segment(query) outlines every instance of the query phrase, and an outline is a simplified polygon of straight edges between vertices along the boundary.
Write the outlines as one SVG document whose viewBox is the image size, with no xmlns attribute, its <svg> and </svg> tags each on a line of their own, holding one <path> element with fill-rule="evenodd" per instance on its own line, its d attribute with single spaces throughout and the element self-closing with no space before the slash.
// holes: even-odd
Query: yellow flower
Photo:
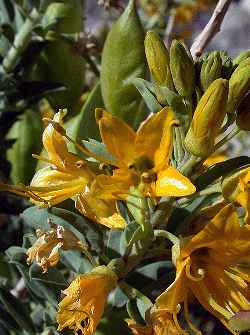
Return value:
<svg viewBox="0 0 250 335">
<path fill-rule="evenodd" d="M 27 251 L 27 263 L 29 264 L 35 261 L 43 269 L 43 273 L 47 272 L 49 267 L 53 267 L 56 266 L 60 259 L 59 250 L 68 250 L 72 249 L 77 250 L 81 250 L 86 249 L 86 246 L 82 244 L 73 233 L 65 229 L 61 226 L 57 226 L 53 225 L 51 230 L 44 232 L 39 229 L 36 230 L 37 238 L 36 242 Z"/>
<path fill-rule="evenodd" d="M 9 191 L 27 197 L 31 198 L 34 202 L 42 207 L 50 207 L 70 198 L 74 199 L 76 204 L 76 208 L 83 214 L 89 218 L 110 228 L 125 228 L 125 222 L 118 212 L 116 207 L 116 203 L 113 199 L 104 201 L 95 198 L 90 190 L 95 180 L 96 176 L 95 172 L 89 167 L 90 163 L 81 157 L 73 154 L 68 151 L 67 145 L 63 135 L 62 120 L 64 116 L 64 112 L 60 111 L 54 116 L 45 129 L 43 135 L 43 143 L 48 155 L 48 159 L 39 156 L 33 155 L 37 158 L 46 161 L 50 165 L 39 170 L 34 176 L 29 187 L 25 186 L 19 186 L 6 185 L 0 182 L 0 189 L 3 191 Z"/>
<path fill-rule="evenodd" d="M 250 208 L 250 169 L 248 166 L 247 168 L 240 170 L 225 178 L 222 183 L 222 192 L 225 199 L 239 206 L 243 207 L 245 212 L 244 219 L 245 223 L 249 224 Z"/>
<path fill-rule="evenodd" d="M 171 315 L 168 311 L 161 309 L 157 309 L 155 306 L 151 309 L 150 314 L 150 319 L 148 323 L 144 326 L 138 324 L 137 325 L 135 321 L 127 319 L 126 321 L 129 327 L 134 335 L 182 335 L 176 327 L 172 319 Z"/>
<path fill-rule="evenodd" d="M 237 214 L 232 205 L 227 205 L 197 234 L 179 246 L 180 252 L 176 262 L 177 271 L 174 283 L 162 294 L 156 299 L 156 307 L 168 310 L 172 315 L 174 321 L 181 333 L 183 331 L 179 324 L 177 315 L 180 309 L 180 304 L 184 304 L 184 315 L 190 327 L 196 334 L 200 334 L 199 330 L 195 330 L 188 317 L 188 299 L 191 292 L 203 306 L 206 309 L 214 315 L 234 334 L 228 323 L 229 319 L 237 312 L 243 310 L 249 310 L 250 306 L 249 301 L 249 291 L 250 273 L 248 265 L 250 260 L 250 226 L 240 226 Z"/>
<path fill-rule="evenodd" d="M 58 330 L 60 331 L 65 328 L 69 328 L 75 332 L 81 331 L 81 334 L 90 335 L 94 333 L 103 313 L 108 294 L 116 286 L 117 280 L 115 273 L 105 266 L 99 266 L 87 274 L 78 276 L 63 293 L 66 295 L 59 304 L 59 308 L 57 316 Z"/>
<path fill-rule="evenodd" d="M 109 196 L 114 198 L 123 197 L 127 194 L 130 187 L 140 185 L 142 182 L 145 186 L 145 195 L 149 194 L 155 196 L 186 196 L 195 192 L 195 188 L 193 184 L 175 168 L 169 165 L 173 145 L 172 140 L 172 127 L 177 124 L 173 111 L 169 108 L 165 107 L 160 112 L 149 117 L 139 128 L 136 132 L 124 122 L 120 119 L 100 109 L 96 109 L 96 118 L 98 122 L 103 143 L 105 144 L 109 151 L 116 159 L 114 165 L 119 169 L 115 169 L 112 177 L 105 176 L 97 177 L 96 184 L 100 186 L 98 193 L 100 197 L 102 194 L 100 189 L 104 189 L 106 199 Z"/>
<path fill-rule="evenodd" d="M 85 186 L 94 179 L 94 174 L 89 167 L 86 160 L 69 152 L 67 146 L 66 142 L 62 134 L 57 131 L 52 123 L 49 123 L 45 129 L 43 135 L 43 144 L 48 156 L 48 158 L 41 157 L 36 155 L 33 156 L 46 162 L 50 165 L 41 169 L 34 175 L 30 186 L 25 186 L 19 185 L 15 186 L 2 184 L 1 182 L 0 187 L 2 191 L 7 191 L 30 198 L 41 206 L 46 207 L 55 205 L 84 191 Z M 62 120 L 65 113 L 62 111 L 56 113 L 52 121 L 56 124 L 62 125 Z"/>
<path fill-rule="evenodd" d="M 34 200 L 44 199 L 51 206 L 61 202 L 78 194 L 83 192 L 85 186 L 94 178 L 94 174 L 89 167 L 86 160 L 69 152 L 64 138 L 54 127 L 50 122 L 45 129 L 43 135 L 43 145 L 48 154 L 48 159 L 37 156 L 39 159 L 43 159 L 49 163 L 49 166 L 38 171 L 33 178 L 29 190 L 38 198 Z M 61 111 L 56 113 L 52 121 L 61 125 L 62 125 L 62 120 L 65 114 Z"/>
</svg>

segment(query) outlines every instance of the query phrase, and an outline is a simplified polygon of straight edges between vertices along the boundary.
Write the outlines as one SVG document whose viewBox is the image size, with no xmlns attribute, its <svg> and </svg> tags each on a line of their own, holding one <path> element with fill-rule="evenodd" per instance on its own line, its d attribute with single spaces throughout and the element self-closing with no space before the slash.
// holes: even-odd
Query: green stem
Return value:
<svg viewBox="0 0 250 335">
<path fill-rule="evenodd" d="M 198 157 L 191 155 L 191 156 L 179 169 L 180 172 L 186 176 L 189 176 L 193 169 L 201 160 L 201 159 L 202 158 Z"/>
<path fill-rule="evenodd" d="M 155 211 L 151 221 L 152 221 L 151 224 L 153 227 L 164 226 L 168 220 L 173 210 L 173 206 L 172 206 L 175 200 L 175 198 L 171 198 L 163 197 L 157 207 Z"/>
<path fill-rule="evenodd" d="M 217 183 L 201 191 L 197 192 L 192 196 L 189 196 L 188 199 L 183 199 L 178 200 L 179 205 L 182 207 L 187 204 L 191 203 L 194 199 L 198 199 L 197 198 L 202 196 L 209 195 L 216 193 L 221 193 L 221 184 L 219 183 Z"/>
<path fill-rule="evenodd" d="M 215 146 L 215 151 L 219 149 L 221 147 L 227 142 L 237 135 L 237 134 L 242 130 L 237 127 L 235 127 L 232 131 L 219 141 Z"/>
<path fill-rule="evenodd" d="M 26 19 L 23 25 L 20 30 L 16 35 L 12 46 L 5 57 L 4 57 L 1 68 L 0 67 L 0 72 L 7 73 L 12 72 L 18 62 L 18 60 L 23 52 L 26 48 L 32 36 L 32 33 L 35 27 L 40 21 L 42 17 L 42 12 L 38 11 L 37 8 L 33 8 L 30 14 Z"/>
<path fill-rule="evenodd" d="M 155 237 L 162 237 L 169 240 L 170 241 L 174 244 L 178 244 L 179 242 L 179 238 L 173 234 L 167 231 L 163 230 L 154 230 L 154 233 Z"/>
<path fill-rule="evenodd" d="M 82 248 L 82 252 L 86 257 L 93 267 L 96 267 L 100 265 L 98 263 L 88 250 L 86 248 Z"/>
</svg>

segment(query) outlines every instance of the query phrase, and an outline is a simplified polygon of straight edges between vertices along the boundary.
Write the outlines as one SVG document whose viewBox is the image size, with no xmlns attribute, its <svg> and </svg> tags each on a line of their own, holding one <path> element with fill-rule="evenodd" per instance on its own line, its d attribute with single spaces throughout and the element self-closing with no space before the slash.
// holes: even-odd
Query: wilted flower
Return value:
<svg viewBox="0 0 250 335">
<path fill-rule="evenodd" d="M 169 108 L 164 108 L 160 112 L 149 117 L 139 128 L 136 132 L 124 122 L 120 119 L 100 109 L 96 110 L 96 116 L 99 126 L 102 139 L 109 151 L 116 159 L 114 165 L 119 169 L 115 169 L 112 177 L 106 176 L 101 176 L 96 178 L 95 185 L 98 190 L 96 193 L 99 197 L 109 198 L 121 198 L 127 195 L 130 187 L 139 185 L 142 182 L 145 186 L 145 193 L 155 196 L 185 196 L 195 192 L 195 188 L 193 184 L 175 168 L 170 166 L 169 163 L 172 151 L 172 126 L 178 123 L 174 117 L 173 111 Z"/>
<path fill-rule="evenodd" d="M 44 273 L 48 271 L 48 268 L 56 266 L 60 259 L 59 250 L 82 250 L 86 249 L 86 245 L 85 245 L 70 231 L 60 226 L 53 225 L 51 230 L 45 232 L 40 229 L 36 229 L 37 238 L 36 242 L 27 250 L 27 263 L 29 264 L 35 262 L 41 267 Z"/>
<path fill-rule="evenodd" d="M 184 303 L 184 313 L 190 328 L 194 327 L 191 323 L 188 317 L 188 299 L 191 292 L 203 306 L 206 309 L 214 315 L 233 333 L 228 322 L 233 315 L 241 310 L 250 310 L 249 295 L 249 286 L 250 278 L 248 265 L 250 260 L 250 230 L 249 226 L 240 226 L 237 214 L 232 205 L 227 205 L 197 234 L 179 246 L 180 250 L 176 263 L 177 270 L 175 282 L 162 294 L 156 299 L 156 306 L 167 310 L 171 313 L 177 327 L 181 328 L 176 317 L 180 309 L 180 304 Z"/>
<path fill-rule="evenodd" d="M 65 328 L 69 328 L 78 334 L 90 335 L 94 333 L 103 313 L 108 294 L 116 285 L 118 279 L 115 273 L 105 266 L 100 266 L 93 269 L 90 273 L 78 276 L 63 293 L 66 295 L 59 304 L 59 308 L 57 316 L 58 330 L 60 331 Z"/>
</svg>

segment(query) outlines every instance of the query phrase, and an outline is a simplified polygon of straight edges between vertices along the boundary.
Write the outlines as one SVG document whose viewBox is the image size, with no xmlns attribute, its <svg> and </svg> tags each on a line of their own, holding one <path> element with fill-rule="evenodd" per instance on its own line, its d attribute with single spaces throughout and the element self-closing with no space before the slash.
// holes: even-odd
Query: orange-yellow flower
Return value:
<svg viewBox="0 0 250 335">
<path fill-rule="evenodd" d="M 105 266 L 101 266 L 94 268 L 90 273 L 78 276 L 63 293 L 66 295 L 59 304 L 59 308 L 57 316 L 58 328 L 59 332 L 66 327 L 72 330 L 76 333 L 78 332 L 85 335 L 90 335 L 94 333 L 104 311 L 105 304 L 109 293 L 116 286 L 118 278 L 115 273 Z"/>
<path fill-rule="evenodd" d="M 112 177 L 106 176 L 101 176 L 96 179 L 96 185 L 99 185 L 98 193 L 100 197 L 103 188 L 105 199 L 109 196 L 114 198 L 123 197 L 127 194 L 131 186 L 137 186 L 143 183 L 145 186 L 144 190 L 146 195 L 159 196 L 186 196 L 195 192 L 195 186 L 175 168 L 170 166 L 169 162 L 171 157 L 173 144 L 172 133 L 172 127 L 177 124 L 173 111 L 169 108 L 165 107 L 159 112 L 149 117 L 146 121 L 142 123 L 137 132 L 120 119 L 100 109 L 96 109 L 96 117 L 98 122 L 103 143 L 105 144 L 109 151 L 116 159 L 114 165 L 118 168 L 114 170 Z"/>
<path fill-rule="evenodd" d="M 37 156 L 36 157 L 47 162 L 50 165 L 41 169 L 35 174 L 29 187 L 21 186 L 16 186 L 0 184 L 1 190 L 8 191 L 31 198 L 37 204 L 43 207 L 47 207 L 55 205 L 67 199 L 71 198 L 75 200 L 77 208 L 85 215 L 91 219 L 111 228 L 125 228 L 125 222 L 117 210 L 115 200 L 108 200 L 105 202 L 94 198 L 90 190 L 96 178 L 95 171 L 90 167 L 90 163 L 85 159 L 70 152 L 69 151 L 64 137 L 61 133 L 62 127 L 62 120 L 65 112 L 61 111 L 54 116 L 45 129 L 43 135 L 43 143 L 49 158 Z"/>
<path fill-rule="evenodd" d="M 195 329 L 188 317 L 188 298 L 191 292 L 203 306 L 205 308 L 219 319 L 234 334 L 234 330 L 230 328 L 228 321 L 234 314 L 241 310 L 249 310 L 250 306 L 249 301 L 249 293 L 250 274 L 248 266 L 250 259 L 250 228 L 247 224 L 245 227 L 240 226 L 237 214 L 232 205 L 227 205 L 197 234 L 187 241 L 183 241 L 184 246 L 180 246 L 180 251 L 176 263 L 177 270 L 175 282 L 162 294 L 156 299 L 156 306 L 159 308 L 164 308 L 172 314 L 173 319 L 181 334 L 183 331 L 178 322 L 177 315 L 180 309 L 180 304 L 184 304 L 184 313 L 190 328 Z"/>
</svg>

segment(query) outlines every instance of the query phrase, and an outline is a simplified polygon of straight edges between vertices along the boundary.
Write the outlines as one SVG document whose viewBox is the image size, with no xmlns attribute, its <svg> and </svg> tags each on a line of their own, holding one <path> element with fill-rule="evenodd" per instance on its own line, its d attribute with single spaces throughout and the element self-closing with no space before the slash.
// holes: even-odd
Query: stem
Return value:
<svg viewBox="0 0 250 335">
<path fill-rule="evenodd" d="M 18 60 L 23 52 L 26 48 L 31 38 L 34 29 L 41 19 L 43 13 L 38 11 L 36 8 L 33 8 L 30 14 L 26 19 L 21 29 L 16 35 L 12 46 L 3 60 L 2 65 L 0 69 L 0 72 L 7 73 L 12 72 L 18 62 Z"/>
<path fill-rule="evenodd" d="M 191 47 L 191 53 L 195 61 L 199 56 L 200 56 L 206 47 L 210 42 L 212 39 L 220 30 L 222 22 L 232 1 L 233 0 L 219 0 L 215 9 L 209 21 L 202 31 L 195 40 L 192 46 Z"/>
<path fill-rule="evenodd" d="M 164 226 L 168 220 L 173 210 L 173 208 L 172 204 L 174 203 L 175 199 L 176 198 L 172 198 L 162 197 L 161 200 L 158 205 L 152 218 L 152 222 L 151 223 L 153 227 Z"/>
<path fill-rule="evenodd" d="M 168 21 L 165 32 L 165 37 L 164 39 L 166 43 L 167 48 L 168 47 L 170 47 L 172 36 L 172 34 L 174 26 L 176 13 L 174 9 L 168 19 Z"/>
<path fill-rule="evenodd" d="M 179 169 L 180 172 L 186 176 L 190 176 L 189 175 L 192 171 L 192 170 L 195 166 L 196 165 L 201 161 L 201 158 L 196 156 L 191 155 L 191 156 Z"/>
<path fill-rule="evenodd" d="M 237 134 L 242 130 L 237 127 L 235 127 L 232 131 L 219 141 L 215 146 L 215 151 L 219 149 L 221 147 L 227 142 L 237 135 Z"/>
<path fill-rule="evenodd" d="M 92 70 L 94 74 L 98 77 L 100 77 L 100 72 L 95 63 L 87 53 L 83 53 L 85 54 L 82 54 L 82 56 L 86 61 Z"/>
<path fill-rule="evenodd" d="M 154 230 L 154 233 L 155 237 L 162 237 L 168 239 L 170 241 L 174 244 L 180 243 L 179 242 L 179 238 L 173 234 L 167 231 L 163 230 Z"/>
<path fill-rule="evenodd" d="M 95 267 L 99 266 L 98 262 L 95 259 L 91 254 L 86 248 L 82 248 L 81 250 L 82 252 L 86 257 L 93 267 Z"/>
</svg>

